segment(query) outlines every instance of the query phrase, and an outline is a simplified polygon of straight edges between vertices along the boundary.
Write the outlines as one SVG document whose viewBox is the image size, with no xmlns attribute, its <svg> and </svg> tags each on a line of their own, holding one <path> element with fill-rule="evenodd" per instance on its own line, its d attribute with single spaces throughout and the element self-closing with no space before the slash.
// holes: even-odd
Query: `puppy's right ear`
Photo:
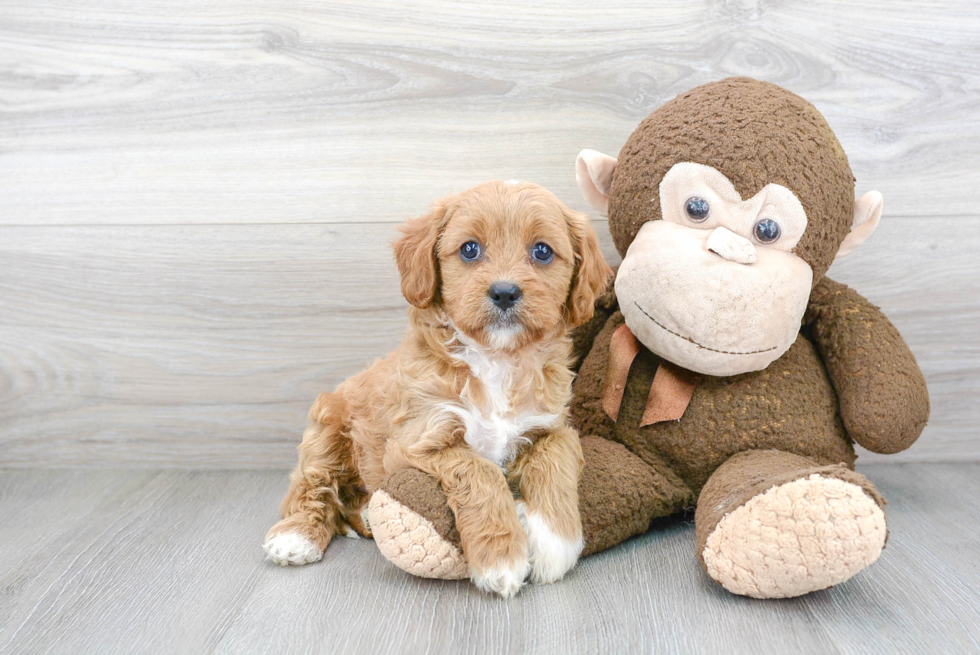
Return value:
<svg viewBox="0 0 980 655">
<path fill-rule="evenodd" d="M 447 202 L 442 200 L 437 202 L 430 212 L 417 218 L 411 219 L 399 228 L 402 236 L 394 245 L 395 260 L 401 277 L 401 291 L 408 302 L 418 308 L 427 308 L 438 298 L 439 278 L 436 248 L 447 211 Z"/>
</svg>

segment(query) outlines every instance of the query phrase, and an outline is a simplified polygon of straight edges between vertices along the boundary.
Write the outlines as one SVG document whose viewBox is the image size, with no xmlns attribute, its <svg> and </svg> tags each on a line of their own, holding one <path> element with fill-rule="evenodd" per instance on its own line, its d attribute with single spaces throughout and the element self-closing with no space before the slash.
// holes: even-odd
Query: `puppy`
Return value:
<svg viewBox="0 0 980 655">
<path fill-rule="evenodd" d="M 318 561 L 334 534 L 371 535 L 360 513 L 387 474 L 412 466 L 438 478 L 453 511 L 473 582 L 482 589 L 510 597 L 519 590 L 528 574 L 538 584 L 557 581 L 574 565 L 583 546 L 577 487 L 582 461 L 579 435 L 569 424 L 566 406 L 571 397 L 570 329 L 592 317 L 595 296 L 603 291 L 611 274 L 587 217 L 572 211 L 548 191 L 529 182 L 489 182 L 437 202 L 430 213 L 407 222 L 394 248 L 403 294 L 410 304 L 408 332 L 398 349 L 367 370 L 345 381 L 331 394 L 321 394 L 310 411 L 310 425 L 299 448 L 299 463 L 280 509 L 284 518 L 269 530 L 264 546 L 270 560 L 282 565 Z"/>
</svg>

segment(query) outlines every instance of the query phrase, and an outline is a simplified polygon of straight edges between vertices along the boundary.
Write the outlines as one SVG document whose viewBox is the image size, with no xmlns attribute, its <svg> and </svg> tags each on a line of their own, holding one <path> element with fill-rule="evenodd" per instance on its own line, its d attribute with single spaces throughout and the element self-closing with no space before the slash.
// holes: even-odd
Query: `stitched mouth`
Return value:
<svg viewBox="0 0 980 655">
<path fill-rule="evenodd" d="M 675 336 L 691 343 L 702 349 L 723 354 L 738 355 L 744 355 L 759 354 L 776 350 L 777 346 L 761 350 L 740 352 L 738 351 L 729 351 L 711 348 L 695 341 L 691 338 L 683 335 L 667 327 L 655 319 L 636 302 L 634 301 L 634 305 L 655 324 L 671 334 Z"/>
</svg>

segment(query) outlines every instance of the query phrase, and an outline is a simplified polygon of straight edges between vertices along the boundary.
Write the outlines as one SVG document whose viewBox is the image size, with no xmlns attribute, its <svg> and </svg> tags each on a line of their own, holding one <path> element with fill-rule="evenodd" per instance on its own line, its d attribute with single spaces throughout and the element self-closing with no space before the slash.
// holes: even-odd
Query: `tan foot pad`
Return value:
<svg viewBox="0 0 980 655">
<path fill-rule="evenodd" d="M 438 533 L 431 522 L 396 500 L 383 490 L 378 490 L 373 494 L 369 507 L 369 519 L 374 538 L 383 555 L 391 562 L 408 573 L 421 577 L 444 579 L 463 579 L 469 577 L 468 565 L 461 550 Z"/>
<path fill-rule="evenodd" d="M 722 519 L 707 539 L 703 557 L 709 575 L 732 593 L 759 598 L 779 598 L 794 597 L 842 583 L 875 561 L 884 547 L 886 535 L 885 515 L 879 505 L 857 485 L 839 479 L 813 474 L 808 477 L 780 485 L 754 497 Z"/>
</svg>

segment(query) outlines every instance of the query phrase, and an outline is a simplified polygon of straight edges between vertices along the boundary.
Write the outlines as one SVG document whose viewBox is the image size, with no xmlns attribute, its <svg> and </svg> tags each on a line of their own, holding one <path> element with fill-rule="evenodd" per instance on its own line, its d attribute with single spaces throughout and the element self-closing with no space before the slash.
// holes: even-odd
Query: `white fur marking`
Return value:
<svg viewBox="0 0 980 655">
<path fill-rule="evenodd" d="M 483 457 L 501 465 L 512 459 L 521 443 L 530 443 L 524 434 L 532 430 L 550 427 L 560 419 L 560 414 L 513 413 L 508 398 L 513 366 L 511 359 L 490 357 L 480 346 L 457 331 L 457 338 L 463 345 L 457 348 L 454 357 L 468 365 L 473 376 L 482 382 L 488 406 L 481 408 L 469 400 L 465 387 L 458 403 L 444 403 L 440 405 L 443 410 L 456 416 L 463 422 L 466 442 Z"/>
<path fill-rule="evenodd" d="M 275 535 L 263 544 L 267 559 L 281 566 L 294 565 L 301 565 L 318 561 L 322 558 L 323 552 L 318 549 L 312 541 L 295 532 L 288 532 Z"/>
<path fill-rule="evenodd" d="M 523 328 L 518 325 L 507 325 L 499 327 L 492 327 L 487 329 L 490 345 L 492 349 L 499 350 L 511 346 L 515 338 L 522 332 Z"/>
<path fill-rule="evenodd" d="M 564 539 L 555 534 L 544 518 L 538 513 L 528 510 L 525 502 L 518 502 L 517 507 L 519 516 L 528 538 L 529 560 L 531 567 L 531 580 L 537 584 L 548 584 L 561 579 L 575 564 L 584 546 L 584 538 L 573 541 Z"/>
<path fill-rule="evenodd" d="M 513 597 L 521 588 L 528 574 L 530 566 L 525 558 L 511 566 L 495 566 L 481 573 L 472 571 L 471 579 L 478 588 L 489 593 L 496 593 L 505 598 Z"/>
<path fill-rule="evenodd" d="M 515 179 L 512 179 L 504 181 L 505 184 L 511 186 L 515 186 L 521 183 L 522 181 L 523 180 Z"/>
</svg>

